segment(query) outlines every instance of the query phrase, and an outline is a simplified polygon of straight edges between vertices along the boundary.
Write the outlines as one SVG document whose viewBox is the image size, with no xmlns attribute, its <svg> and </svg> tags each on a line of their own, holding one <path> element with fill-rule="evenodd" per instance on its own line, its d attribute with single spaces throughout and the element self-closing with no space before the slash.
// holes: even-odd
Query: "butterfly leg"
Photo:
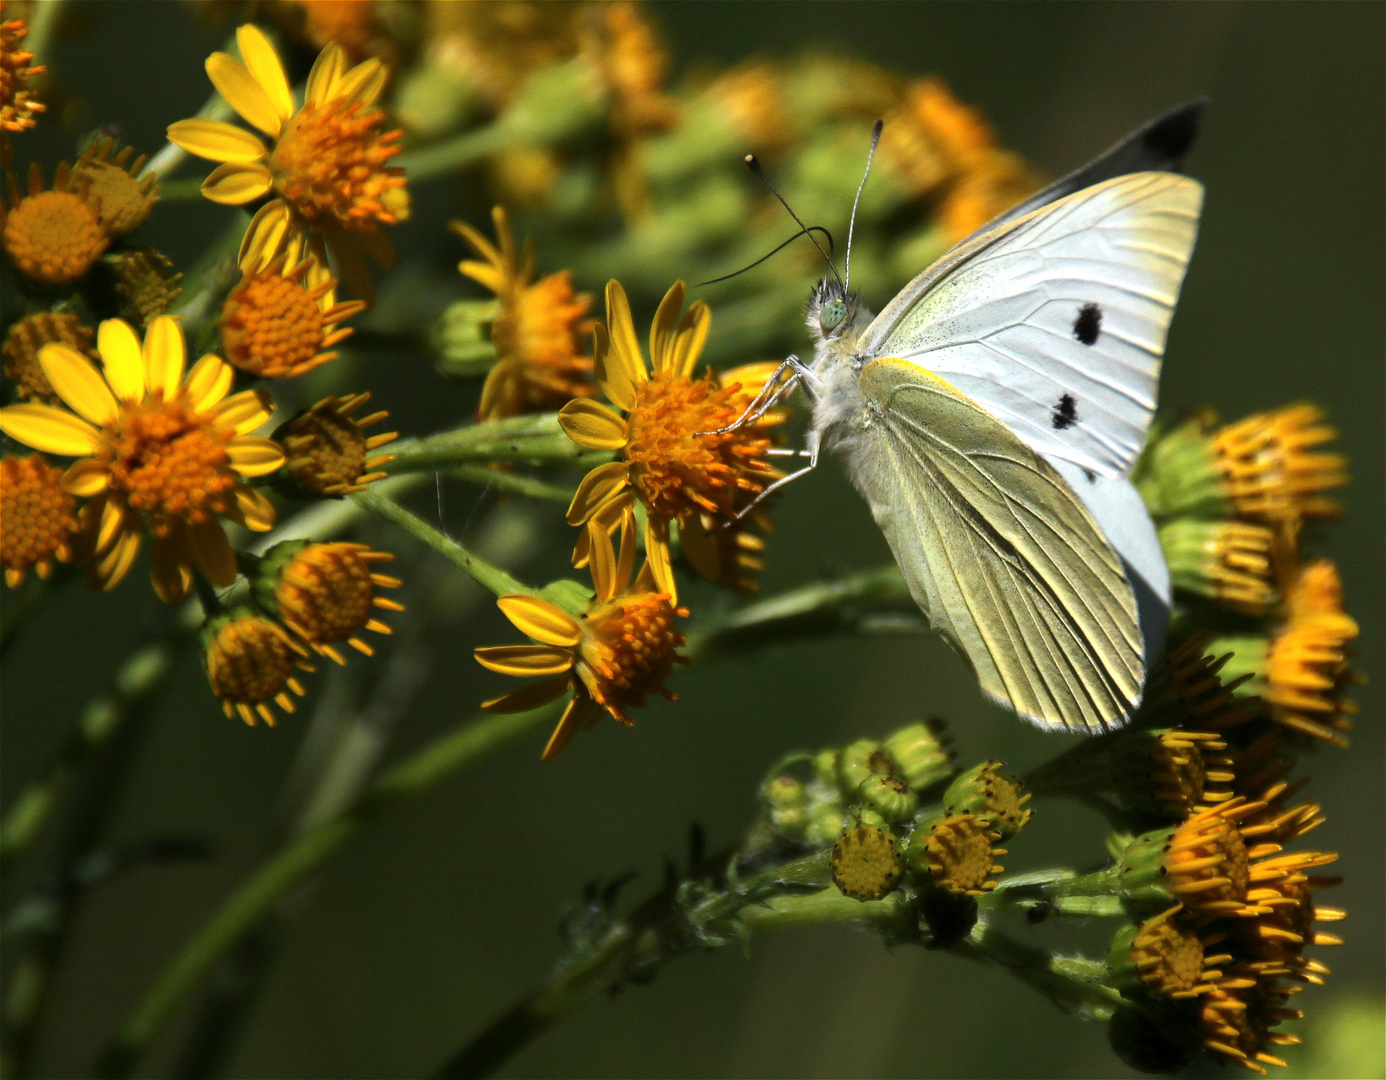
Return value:
<svg viewBox="0 0 1386 1080">
<path fill-rule="evenodd" d="M 813 377 L 811 371 L 794 356 L 790 356 L 779 366 L 737 419 L 725 427 L 696 434 L 725 434 L 739 429 L 759 419 L 772 408 L 783 400 L 798 386 L 802 385 L 807 393 L 812 394 L 811 385 Z M 786 371 L 791 373 L 785 378 Z"/>
</svg>

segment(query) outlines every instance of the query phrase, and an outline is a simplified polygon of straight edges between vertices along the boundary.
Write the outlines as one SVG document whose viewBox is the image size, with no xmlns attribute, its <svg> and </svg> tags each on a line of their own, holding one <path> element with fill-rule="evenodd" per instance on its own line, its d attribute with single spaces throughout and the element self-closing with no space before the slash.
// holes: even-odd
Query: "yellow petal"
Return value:
<svg viewBox="0 0 1386 1080">
<path fill-rule="evenodd" d="M 580 625 L 569 615 L 554 605 L 539 598 L 521 595 L 501 596 L 497 602 L 502 612 L 524 634 L 547 645 L 558 646 L 574 646 L 582 635 Z"/>
<path fill-rule="evenodd" d="M 142 357 L 140 340 L 133 328 L 125 320 L 109 319 L 99 323 L 97 339 L 98 351 L 102 359 L 106 380 L 119 400 L 134 403 L 145 397 L 145 367 Z"/>
<path fill-rule="evenodd" d="M 49 342 L 40 349 L 39 357 L 41 368 L 59 397 L 80 416 L 98 426 L 110 424 L 119 414 L 119 406 L 106 381 L 87 358 L 66 344 Z"/>
<path fill-rule="evenodd" d="M 118 498 L 108 497 L 104 503 L 95 541 L 95 550 L 99 552 L 107 550 L 119 535 L 134 532 L 138 536 L 139 526 L 138 517 Z"/>
<path fill-rule="evenodd" d="M 321 103 L 336 96 L 336 87 L 346 68 L 346 58 L 342 49 L 334 42 L 330 42 L 319 55 L 311 69 L 306 83 L 305 100 L 309 103 Z"/>
<path fill-rule="evenodd" d="M 671 603 L 677 603 L 677 586 L 672 568 L 669 541 L 669 521 L 651 515 L 647 518 L 645 540 L 645 546 L 648 565 L 660 592 L 669 593 Z"/>
<path fill-rule="evenodd" d="M 187 400 L 194 410 L 200 413 L 208 412 L 226 397 L 234 381 L 234 369 L 214 354 L 205 354 L 194 366 L 188 376 L 184 389 Z"/>
<path fill-rule="evenodd" d="M 481 706 L 483 711 L 494 713 L 513 713 L 529 711 L 552 701 L 568 690 L 571 684 L 571 678 L 568 674 L 530 684 L 512 692 L 483 702 Z"/>
<path fill-rule="evenodd" d="M 603 603 L 609 602 L 616 593 L 616 585 L 617 562 L 610 538 L 600 523 L 594 520 L 589 520 L 586 527 L 588 542 L 589 569 L 598 598 Z"/>
<path fill-rule="evenodd" d="M 146 382 L 150 393 L 161 392 L 166 401 L 174 395 L 183 379 L 185 364 L 185 346 L 182 331 L 177 321 L 170 316 L 159 316 L 151 321 L 146 331 L 143 347 L 143 356 Z"/>
<path fill-rule="evenodd" d="M 281 123 L 292 116 L 294 109 L 293 98 L 287 78 L 276 51 L 264 33 L 251 23 L 238 27 L 236 34 L 239 51 L 248 71 L 264 92 Z M 266 132 L 277 137 L 279 131 Z"/>
<path fill-rule="evenodd" d="M 279 445 L 270 439 L 242 436 L 232 440 L 228 445 L 227 452 L 232 467 L 241 475 L 248 478 L 267 475 L 275 471 L 283 465 L 285 456 Z"/>
<path fill-rule="evenodd" d="M 648 373 L 639 346 L 627 296 L 619 282 L 613 279 L 608 282 L 606 291 L 607 329 L 611 341 L 605 363 L 607 382 L 624 382 L 634 390 L 648 382 Z"/>
<path fill-rule="evenodd" d="M 605 326 L 599 322 L 592 327 L 594 351 L 594 377 L 603 394 L 619 409 L 629 412 L 635 403 L 634 387 L 626 377 L 623 368 L 618 361 L 613 371 L 609 369 L 607 361 L 611 352 L 609 336 Z"/>
<path fill-rule="evenodd" d="M 201 119 L 191 119 L 176 122 L 167 127 L 167 139 L 192 154 L 214 161 L 248 163 L 267 158 L 267 149 L 259 138 L 245 130 L 220 121 Z"/>
<path fill-rule="evenodd" d="M 658 308 L 651 326 L 650 337 L 650 357 L 653 370 L 657 373 L 664 371 L 670 366 L 672 355 L 669 345 L 674 333 L 683 304 L 686 290 L 683 280 L 677 280 L 666 293 Z"/>
<path fill-rule="evenodd" d="M 171 530 L 168 535 L 155 539 L 151 560 L 151 581 L 156 594 L 164 602 L 169 604 L 176 603 L 185 597 L 192 582 L 192 554 L 185 528 L 181 524 Z"/>
<path fill-rule="evenodd" d="M 137 558 L 141 542 L 141 533 L 133 526 L 129 531 L 121 533 L 115 543 L 92 568 L 92 577 L 104 591 L 115 588 L 128 573 Z"/>
<path fill-rule="evenodd" d="M 216 52 L 208 57 L 204 65 L 207 75 L 217 90 L 240 116 L 273 139 L 279 135 L 282 125 L 278 111 L 266 92 L 241 63 L 226 53 Z"/>
<path fill-rule="evenodd" d="M 62 480 L 64 489 L 77 497 L 88 498 L 101 494 L 107 489 L 110 479 L 110 471 L 108 466 L 92 459 L 83 459 L 76 462 L 65 471 Z"/>
<path fill-rule="evenodd" d="M 214 518 L 189 525 L 189 540 L 194 561 L 210 583 L 219 588 L 229 587 L 235 582 L 238 571 L 235 553 L 231 546 L 220 521 Z"/>
<path fill-rule="evenodd" d="M 629 507 L 623 513 L 621 519 L 621 535 L 613 588 L 613 595 L 619 595 L 628 591 L 637 548 L 634 534 L 635 518 Z"/>
<path fill-rule="evenodd" d="M 575 694 L 551 736 L 541 756 L 541 760 L 550 760 L 559 754 L 568 744 L 577 732 L 591 728 L 602 715 L 602 709 L 584 691 Z"/>
<path fill-rule="evenodd" d="M 760 361 L 739 366 L 721 373 L 721 383 L 725 388 L 735 384 L 740 386 L 740 392 L 751 398 L 756 397 L 779 369 L 780 363 L 776 361 Z"/>
<path fill-rule="evenodd" d="M 273 401 L 265 391 L 248 390 L 242 392 L 224 400 L 212 410 L 217 425 L 222 428 L 231 428 L 240 436 L 262 427 L 272 414 Z"/>
<path fill-rule="evenodd" d="M 263 495 L 247 486 L 238 484 L 232 489 L 236 500 L 235 513 L 227 515 L 239 524 L 253 531 L 265 532 L 273 528 L 276 521 L 276 514 L 273 504 Z"/>
<path fill-rule="evenodd" d="M 101 444 L 98 430 L 79 417 L 65 410 L 42 404 L 19 404 L 0 409 L 0 430 L 25 445 L 41 451 L 67 456 L 84 456 L 95 452 Z"/>
<path fill-rule="evenodd" d="M 343 75 L 334 88 L 333 96 L 359 102 L 364 106 L 369 106 L 377 100 L 384 87 L 387 75 L 385 67 L 378 59 L 370 58 L 353 67 Z"/>
<path fill-rule="evenodd" d="M 291 213 L 286 203 L 279 198 L 267 203 L 256 212 L 244 236 L 237 257 L 238 264 L 243 271 L 251 273 L 262 269 L 279 254 L 293 223 Z M 292 256 L 287 263 L 292 266 L 299 260 Z"/>
<path fill-rule="evenodd" d="M 691 306 L 681 321 L 675 336 L 669 367 L 678 374 L 691 375 L 704 346 L 710 329 L 711 317 L 710 309 L 704 301 L 697 301 Z"/>
<path fill-rule="evenodd" d="M 569 670 L 574 662 L 573 654 L 567 650 L 545 645 L 515 645 L 478 648 L 473 653 L 480 664 L 497 673 L 521 677 L 556 675 Z"/>
<path fill-rule="evenodd" d="M 624 447 L 629 437 L 628 427 L 625 421 L 604 405 L 590 400 L 578 398 L 567 402 L 558 414 L 559 424 L 574 442 L 585 448 L 599 450 L 618 450 Z"/>
<path fill-rule="evenodd" d="M 599 506 L 590 520 L 598 522 L 609 534 L 620 524 L 624 529 L 624 520 L 627 513 L 634 506 L 636 499 L 634 492 L 627 488 L 605 503 Z M 590 546 L 587 532 L 584 530 L 579 533 L 573 556 L 572 566 L 579 568 L 588 565 Z"/>
<path fill-rule="evenodd" d="M 264 165 L 256 164 L 229 163 L 218 166 L 206 179 L 201 186 L 201 193 L 211 201 L 226 205 L 241 205 L 251 202 L 267 193 L 272 186 L 273 176 Z"/>
<path fill-rule="evenodd" d="M 567 512 L 567 522 L 572 525 L 584 524 L 605 503 L 627 485 L 627 464 L 623 462 L 609 462 L 591 469 L 583 478 Z"/>
</svg>

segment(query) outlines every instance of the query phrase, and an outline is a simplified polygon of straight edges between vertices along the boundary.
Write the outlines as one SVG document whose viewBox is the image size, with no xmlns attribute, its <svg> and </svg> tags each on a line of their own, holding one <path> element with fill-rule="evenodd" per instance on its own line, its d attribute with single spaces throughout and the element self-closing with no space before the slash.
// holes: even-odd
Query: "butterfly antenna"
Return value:
<svg viewBox="0 0 1386 1080">
<path fill-rule="evenodd" d="M 871 170 L 872 163 L 883 129 L 883 120 L 878 119 L 873 126 L 871 142 L 866 167 L 855 196 L 849 223 L 849 228 L 844 266 L 844 292 L 850 282 L 850 259 L 852 244 L 852 238 L 858 204 Z"/>
<path fill-rule="evenodd" d="M 804 235 L 811 235 L 815 232 L 822 232 L 827 239 L 830 253 L 834 246 L 832 235 L 825 227 L 817 226 L 812 226 L 805 229 L 801 229 L 768 253 L 749 264 L 729 274 L 696 283 L 695 288 L 717 283 L 733 278 L 754 268 L 769 259 L 799 238 Z"/>
<path fill-rule="evenodd" d="M 750 170 L 776 198 L 800 227 L 801 231 L 808 235 L 825 259 L 833 276 L 843 288 L 845 293 L 845 284 L 836 269 L 831 257 L 814 235 L 812 231 L 793 210 L 784 198 L 766 177 L 758 160 L 754 154 L 747 154 L 744 160 Z"/>
</svg>

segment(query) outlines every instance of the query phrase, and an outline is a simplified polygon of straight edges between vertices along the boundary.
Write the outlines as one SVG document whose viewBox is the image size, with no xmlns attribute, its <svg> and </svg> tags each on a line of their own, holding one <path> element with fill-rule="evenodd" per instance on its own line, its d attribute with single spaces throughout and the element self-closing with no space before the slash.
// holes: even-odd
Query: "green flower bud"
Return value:
<svg viewBox="0 0 1386 1080">
<path fill-rule="evenodd" d="M 1132 470 L 1131 478 L 1152 516 L 1158 520 L 1184 516 L 1218 519 L 1233 517 L 1233 509 L 1210 435 L 1215 419 L 1210 413 L 1201 412 L 1173 425 L 1152 427 L 1145 449 Z"/>
<path fill-rule="evenodd" d="M 912 817 L 918 807 L 918 796 L 904 781 L 894 776 L 872 773 L 859 786 L 858 795 L 887 821 L 896 824 L 903 822 Z"/>
<path fill-rule="evenodd" d="M 1168 885 L 1164 862 L 1175 828 L 1171 827 L 1146 833 L 1137 837 L 1128 845 L 1118 861 L 1118 882 L 1121 893 L 1126 900 L 1138 906 L 1149 908 L 1165 908 L 1177 902 Z"/>
<path fill-rule="evenodd" d="M 761 797 L 768 809 L 768 820 L 772 828 L 779 834 L 790 839 L 802 839 L 809 821 L 809 792 L 804 782 L 796 777 L 787 773 L 778 773 L 770 777 L 762 784 Z"/>
<path fill-rule="evenodd" d="M 804 842 L 815 848 L 822 848 L 834 843 L 843 831 L 845 809 L 838 803 L 823 802 L 812 806 L 807 810 L 808 818 L 803 837 Z"/>
<path fill-rule="evenodd" d="M 885 896 L 897 886 L 902 875 L 903 865 L 898 846 L 889 831 L 871 824 L 860 824 L 845 832 L 834 845 L 829 864 L 833 882 L 843 894 L 861 901 L 877 900 Z"/>
<path fill-rule="evenodd" d="M 1236 521 L 1206 521 L 1179 517 L 1159 529 L 1159 539 L 1169 567 L 1174 587 L 1217 601 L 1234 610 L 1259 615 L 1269 611 L 1278 597 L 1272 581 L 1271 553 L 1274 535 L 1268 526 Z"/>
<path fill-rule="evenodd" d="M 459 300 L 447 306 L 431 330 L 430 343 L 436 357 L 436 369 L 445 377 L 474 377 L 486 374 L 497 360 L 497 352 L 491 340 L 491 329 L 500 312 L 500 300 Z"/>
<path fill-rule="evenodd" d="M 815 774 L 821 783 L 836 787 L 838 782 L 837 777 L 837 770 L 840 753 L 837 749 L 831 748 L 821 751 L 813 757 L 813 766 Z"/>
<path fill-rule="evenodd" d="M 1034 811 L 1024 805 L 1032 797 L 1028 794 L 1020 796 L 1021 781 L 1014 777 L 1001 774 L 998 770 L 1004 765 L 1000 761 L 987 761 L 965 772 L 955 779 L 943 796 L 944 809 L 951 815 L 974 814 L 989 820 L 1002 839 L 1012 836 L 1031 819 Z"/>
<path fill-rule="evenodd" d="M 941 719 L 932 719 L 924 723 L 911 724 L 895 732 L 886 739 L 883 748 L 895 764 L 894 774 L 916 790 L 923 790 L 953 773 L 955 753 L 944 723 Z"/>
</svg>

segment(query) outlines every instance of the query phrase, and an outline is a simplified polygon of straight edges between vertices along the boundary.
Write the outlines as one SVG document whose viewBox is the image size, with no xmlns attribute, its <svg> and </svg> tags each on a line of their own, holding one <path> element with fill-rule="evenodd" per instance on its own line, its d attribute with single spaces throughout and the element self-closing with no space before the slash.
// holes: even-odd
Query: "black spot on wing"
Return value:
<svg viewBox="0 0 1386 1080">
<path fill-rule="evenodd" d="M 1052 425 L 1055 430 L 1062 430 L 1067 428 L 1078 420 L 1075 400 L 1072 395 L 1065 393 L 1054 407 L 1052 415 Z"/>
<path fill-rule="evenodd" d="M 1102 318 L 1102 313 L 1098 304 L 1090 302 L 1083 305 L 1073 323 L 1073 332 L 1075 337 L 1086 346 L 1093 346 L 1097 341 L 1100 334 Z"/>
</svg>

